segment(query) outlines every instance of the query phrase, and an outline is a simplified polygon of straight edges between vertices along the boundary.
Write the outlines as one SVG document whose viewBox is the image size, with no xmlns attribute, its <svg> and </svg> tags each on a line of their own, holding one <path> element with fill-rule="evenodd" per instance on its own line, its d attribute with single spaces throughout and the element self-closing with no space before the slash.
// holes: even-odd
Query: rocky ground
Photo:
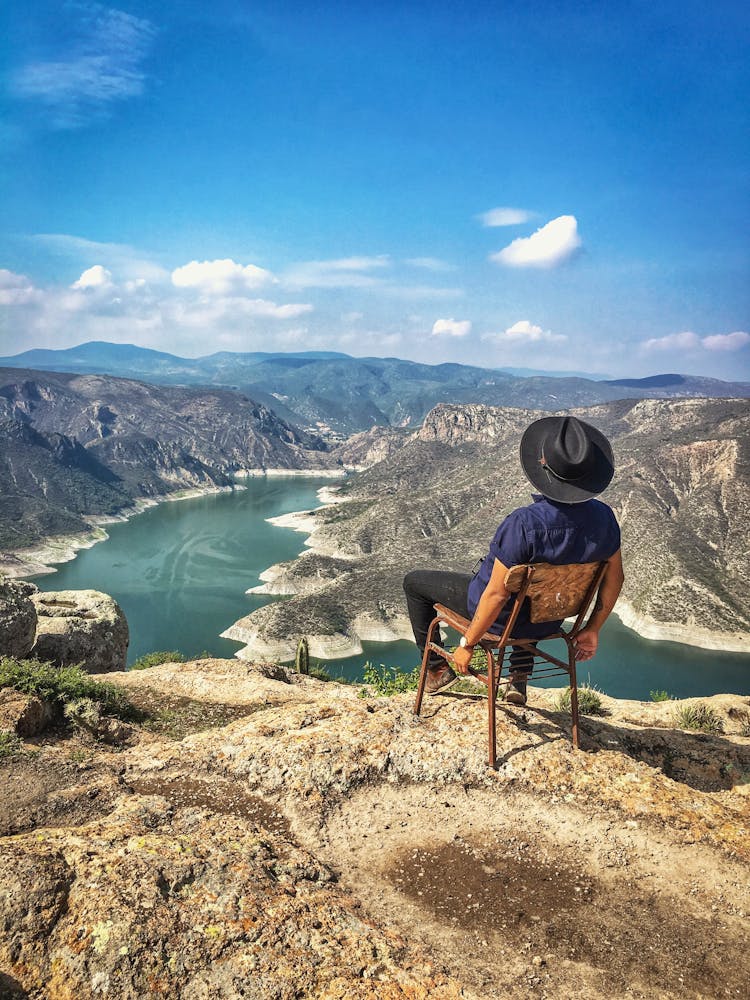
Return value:
<svg viewBox="0 0 750 1000">
<path fill-rule="evenodd" d="M 554 709 L 553 694 L 536 690 L 527 709 L 500 707 L 498 723 L 499 768 L 486 768 L 485 709 L 479 695 L 449 693 L 429 700 L 417 721 L 408 695 L 389 698 L 233 661 L 210 660 L 105 676 L 125 688 L 143 713 L 120 746 L 107 746 L 59 731 L 30 741 L 0 765 L 0 995 L 36 998 L 272 998 L 745 997 L 750 967 L 750 737 L 750 699 L 730 695 L 705 699 L 723 723 L 723 734 L 690 733 L 673 729 L 675 705 L 604 701 L 607 715 L 582 720 L 582 752 L 571 751 L 567 715 Z"/>
</svg>

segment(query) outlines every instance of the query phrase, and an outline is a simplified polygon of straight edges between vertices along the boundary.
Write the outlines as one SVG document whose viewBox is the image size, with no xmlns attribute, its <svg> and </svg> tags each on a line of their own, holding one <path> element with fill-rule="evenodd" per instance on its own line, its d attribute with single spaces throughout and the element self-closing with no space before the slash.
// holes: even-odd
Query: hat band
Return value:
<svg viewBox="0 0 750 1000">
<path fill-rule="evenodd" d="M 555 471 L 555 469 L 549 464 L 542 450 L 542 454 L 540 460 L 540 464 L 559 481 L 574 483 L 585 478 L 587 474 L 586 470 L 578 476 L 564 476 Z"/>
</svg>

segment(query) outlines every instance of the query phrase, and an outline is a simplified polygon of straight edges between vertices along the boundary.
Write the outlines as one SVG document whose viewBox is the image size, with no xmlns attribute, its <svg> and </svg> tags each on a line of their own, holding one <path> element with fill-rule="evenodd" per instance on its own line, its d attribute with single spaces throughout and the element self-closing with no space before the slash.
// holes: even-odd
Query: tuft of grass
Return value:
<svg viewBox="0 0 750 1000">
<path fill-rule="evenodd" d="M 142 670 L 169 662 L 185 662 L 187 658 L 183 653 L 177 650 L 171 651 L 153 651 L 138 658 L 129 669 L 132 670 Z M 205 658 L 201 656 L 197 658 Z"/>
<path fill-rule="evenodd" d="M 420 668 L 418 667 L 409 672 L 403 671 L 397 667 L 387 667 L 381 664 L 379 668 L 368 662 L 364 668 L 364 682 L 374 689 L 376 695 L 382 697 L 413 691 L 418 687 Z"/>
<path fill-rule="evenodd" d="M 128 719 L 132 713 L 132 707 L 122 690 L 112 684 L 94 680 L 78 666 L 59 667 L 36 660 L 20 660 L 10 657 L 2 657 L 0 661 L 0 688 L 8 687 L 31 696 L 35 696 L 64 708 L 67 704 L 82 699 L 90 699 L 99 703 L 104 713 Z"/>
<path fill-rule="evenodd" d="M 20 752 L 23 744 L 17 734 L 11 731 L 0 730 L 0 761 L 4 759 L 9 758 Z"/>
<path fill-rule="evenodd" d="M 586 684 L 577 687 L 579 713 L 586 715 L 605 715 L 606 711 L 601 698 L 601 692 L 593 686 Z M 560 711 L 571 712 L 571 691 L 569 687 L 559 694 L 555 701 L 555 708 Z"/>
<path fill-rule="evenodd" d="M 314 666 L 310 665 L 305 676 L 314 678 L 324 682 L 331 682 L 339 684 L 344 684 L 348 685 L 352 683 L 351 681 L 341 675 L 335 676 L 332 674 L 326 664 L 318 664 Z"/>
<path fill-rule="evenodd" d="M 665 690 L 650 690 L 650 698 L 652 702 L 658 703 L 667 701 L 672 700 L 672 696 Z"/>
<path fill-rule="evenodd" d="M 709 706 L 702 702 L 683 705 L 676 709 L 673 717 L 674 723 L 678 728 L 701 732 L 718 734 L 724 732 L 724 724 L 718 713 Z"/>
</svg>

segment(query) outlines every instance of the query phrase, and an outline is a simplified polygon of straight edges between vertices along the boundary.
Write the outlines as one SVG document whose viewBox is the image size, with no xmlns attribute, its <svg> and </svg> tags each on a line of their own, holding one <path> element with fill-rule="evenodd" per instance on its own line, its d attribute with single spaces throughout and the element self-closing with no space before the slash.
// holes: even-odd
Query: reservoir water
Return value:
<svg viewBox="0 0 750 1000">
<path fill-rule="evenodd" d="M 34 580 L 42 590 L 95 589 L 112 595 L 123 608 L 130 626 L 129 664 L 142 654 L 156 650 L 179 650 L 191 657 L 203 652 L 231 658 L 241 645 L 218 636 L 233 622 L 275 598 L 245 594 L 246 589 L 258 585 L 260 573 L 270 565 L 294 558 L 303 548 L 304 534 L 267 524 L 266 518 L 318 506 L 317 490 L 331 480 L 309 477 L 250 478 L 244 490 L 161 504 L 125 522 L 108 526 L 109 539 L 79 553 L 73 561 L 59 566 L 57 572 Z M 652 690 L 665 690 L 672 696 L 683 697 L 725 693 L 750 694 L 750 655 L 709 651 L 674 643 L 643 640 L 613 616 L 604 627 L 597 659 L 581 667 L 579 681 L 589 681 L 611 696 L 647 700 Z M 362 655 L 328 663 L 331 675 L 359 681 L 366 661 L 411 669 L 416 663 L 415 646 L 409 642 L 365 643 Z"/>
</svg>

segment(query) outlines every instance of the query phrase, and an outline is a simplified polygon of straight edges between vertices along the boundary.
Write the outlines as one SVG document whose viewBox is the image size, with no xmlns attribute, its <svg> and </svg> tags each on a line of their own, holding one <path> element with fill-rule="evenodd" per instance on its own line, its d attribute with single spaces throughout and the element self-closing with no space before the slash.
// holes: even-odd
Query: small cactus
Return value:
<svg viewBox="0 0 750 1000">
<path fill-rule="evenodd" d="M 302 674 L 309 674 L 309 650 L 307 637 L 300 638 L 297 648 L 295 659 L 295 672 Z"/>
</svg>

